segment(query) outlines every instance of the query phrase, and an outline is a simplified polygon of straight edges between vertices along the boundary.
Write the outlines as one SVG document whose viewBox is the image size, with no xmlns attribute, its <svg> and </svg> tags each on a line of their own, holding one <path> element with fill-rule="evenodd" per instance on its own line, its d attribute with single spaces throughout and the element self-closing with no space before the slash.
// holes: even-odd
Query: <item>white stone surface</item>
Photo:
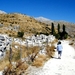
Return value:
<svg viewBox="0 0 75 75">
<path fill-rule="evenodd" d="M 0 75 L 4 75 L 2 74 L 3 72 L 4 71 L 0 71 Z"/>
</svg>

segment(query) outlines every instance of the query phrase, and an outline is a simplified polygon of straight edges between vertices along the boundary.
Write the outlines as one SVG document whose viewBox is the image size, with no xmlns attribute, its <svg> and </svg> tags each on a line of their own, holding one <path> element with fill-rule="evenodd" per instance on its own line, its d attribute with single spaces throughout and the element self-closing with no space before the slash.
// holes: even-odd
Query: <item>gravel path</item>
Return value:
<svg viewBox="0 0 75 75">
<path fill-rule="evenodd" d="M 55 55 L 54 58 L 53 58 L 46 62 L 44 66 L 42 67 L 44 68 L 39 68 L 33 67 L 35 68 L 32 67 L 28 68 L 28 74 L 25 75 L 75 75 L 75 60 L 74 56 L 75 58 L 75 53 L 74 48 L 69 45 L 68 46 L 69 42 L 65 41 L 62 41 L 63 49 L 63 51 L 61 59 L 57 59 L 57 55 L 58 56 L 56 51 Z"/>
</svg>

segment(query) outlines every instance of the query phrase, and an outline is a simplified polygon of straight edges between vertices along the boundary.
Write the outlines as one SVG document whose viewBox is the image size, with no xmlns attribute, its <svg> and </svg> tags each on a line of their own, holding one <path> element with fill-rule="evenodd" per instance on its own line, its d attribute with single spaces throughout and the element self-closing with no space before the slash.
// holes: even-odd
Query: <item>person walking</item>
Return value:
<svg viewBox="0 0 75 75">
<path fill-rule="evenodd" d="M 62 59 L 61 58 L 63 47 L 60 41 L 59 41 L 57 45 L 58 57 L 58 59 Z"/>
</svg>

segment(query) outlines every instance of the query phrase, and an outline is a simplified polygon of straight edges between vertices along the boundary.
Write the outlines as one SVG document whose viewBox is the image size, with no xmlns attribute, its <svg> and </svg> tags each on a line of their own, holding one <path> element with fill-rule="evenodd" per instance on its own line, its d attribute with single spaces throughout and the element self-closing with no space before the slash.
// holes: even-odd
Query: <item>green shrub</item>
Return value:
<svg viewBox="0 0 75 75">
<path fill-rule="evenodd" d="M 17 34 L 18 37 L 23 37 L 24 33 L 23 31 L 19 32 Z"/>
</svg>

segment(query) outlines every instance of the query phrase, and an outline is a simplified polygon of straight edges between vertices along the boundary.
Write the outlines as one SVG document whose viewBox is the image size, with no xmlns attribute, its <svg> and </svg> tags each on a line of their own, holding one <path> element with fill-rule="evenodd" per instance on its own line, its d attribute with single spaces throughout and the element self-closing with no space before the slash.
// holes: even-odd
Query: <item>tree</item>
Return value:
<svg viewBox="0 0 75 75">
<path fill-rule="evenodd" d="M 63 23 L 63 32 L 65 33 L 66 32 L 65 29 L 65 25 Z"/>
<path fill-rule="evenodd" d="M 52 35 L 55 35 L 54 23 L 52 23 L 51 32 Z"/>
<path fill-rule="evenodd" d="M 65 39 L 68 37 L 68 33 L 66 32 L 66 28 L 64 24 L 63 25 L 63 29 L 62 34 L 62 38 Z"/>
<path fill-rule="evenodd" d="M 60 33 L 60 24 L 58 22 L 58 33 Z"/>
</svg>

